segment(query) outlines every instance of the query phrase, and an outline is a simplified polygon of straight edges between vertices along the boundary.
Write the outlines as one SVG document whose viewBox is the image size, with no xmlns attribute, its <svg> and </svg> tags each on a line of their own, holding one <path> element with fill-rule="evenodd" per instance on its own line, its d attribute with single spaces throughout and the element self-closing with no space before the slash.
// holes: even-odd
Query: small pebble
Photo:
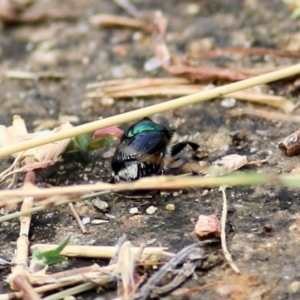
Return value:
<svg viewBox="0 0 300 300">
<path fill-rule="evenodd" d="M 174 211 L 175 209 L 175 205 L 173 204 L 167 204 L 166 207 L 167 210 Z"/>
<path fill-rule="evenodd" d="M 200 5 L 199 5 L 195 3 L 189 3 L 191 4 L 187 4 L 186 7 L 186 14 L 191 15 L 197 15 L 200 11 Z"/>
<path fill-rule="evenodd" d="M 62 299 L 66 300 L 75 300 L 77 299 L 73 296 L 67 296 Z"/>
<path fill-rule="evenodd" d="M 290 291 L 293 293 L 297 293 L 300 289 L 300 281 L 296 281 L 292 282 L 289 286 Z"/>
<path fill-rule="evenodd" d="M 146 209 L 146 213 L 151 215 L 155 213 L 158 209 L 157 207 L 151 206 Z"/>
<path fill-rule="evenodd" d="M 90 217 L 83 217 L 82 220 L 81 219 L 83 225 L 89 224 L 91 221 Z"/>
<path fill-rule="evenodd" d="M 115 104 L 115 102 L 114 98 L 110 97 L 103 97 L 100 102 L 101 102 L 102 105 L 107 107 L 111 106 Z"/>
<path fill-rule="evenodd" d="M 133 207 L 129 209 L 129 213 L 132 214 L 137 214 L 138 212 L 138 208 L 137 207 Z"/>
<path fill-rule="evenodd" d="M 208 189 L 204 190 L 201 194 L 202 197 L 208 195 L 209 191 L 207 190 Z"/>
<path fill-rule="evenodd" d="M 107 218 L 114 219 L 116 218 L 114 215 L 106 213 L 105 215 Z"/>
<path fill-rule="evenodd" d="M 254 147 L 251 147 L 249 151 L 251 152 L 249 153 L 254 153 L 258 151 L 258 148 Z"/>
<path fill-rule="evenodd" d="M 92 200 L 92 204 L 97 208 L 102 211 L 106 211 L 107 210 L 109 205 L 108 204 L 107 202 L 100 200 L 102 199 L 96 198 Z"/>
<path fill-rule="evenodd" d="M 236 99 L 234 98 L 226 98 L 221 101 L 221 106 L 227 108 L 233 108 L 236 104 Z"/>
<path fill-rule="evenodd" d="M 91 224 L 95 225 L 104 224 L 102 223 L 106 223 L 110 222 L 107 220 L 99 219 L 95 219 L 91 221 Z"/>
<path fill-rule="evenodd" d="M 144 70 L 147 72 L 150 72 L 161 67 L 161 62 L 157 57 L 153 57 L 151 58 L 145 62 L 144 66 Z"/>
</svg>

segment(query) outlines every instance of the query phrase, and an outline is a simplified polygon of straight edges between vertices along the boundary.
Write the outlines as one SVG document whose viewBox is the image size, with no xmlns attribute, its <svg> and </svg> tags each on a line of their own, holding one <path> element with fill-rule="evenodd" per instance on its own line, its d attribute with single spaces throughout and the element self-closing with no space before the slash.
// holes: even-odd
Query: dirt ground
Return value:
<svg viewBox="0 0 300 300">
<path fill-rule="evenodd" d="M 34 129 L 37 120 L 56 119 L 64 115 L 79 117 L 75 125 L 168 100 L 157 96 L 147 99 L 117 100 L 111 105 L 102 105 L 99 99 L 89 100 L 85 97 L 87 84 L 95 81 L 119 78 L 167 77 L 171 76 L 160 68 L 150 72 L 144 71 L 144 65 L 154 54 L 150 37 L 138 38 L 138 30 L 98 27 L 90 24 L 89 19 L 93 14 L 104 13 L 127 16 L 126 12 L 111 1 L 103 0 L 74 1 L 40 0 L 30 10 L 35 13 L 47 10 L 68 11 L 79 11 L 83 13 L 76 21 L 47 21 L 34 25 L 24 23 L 12 26 L 4 26 L 0 31 L 0 91 L 0 124 L 10 125 L 13 114 L 18 114 L 24 118 L 29 129 Z M 234 298 L 230 292 L 220 291 L 215 286 L 185 297 L 172 295 L 167 299 L 300 299 L 299 212 L 300 197 L 297 190 L 269 187 L 235 187 L 227 190 L 229 205 L 228 221 L 234 229 L 229 238 L 229 247 L 237 264 L 244 274 L 251 275 L 251 280 L 238 278 L 227 265 L 219 265 L 196 278 L 190 279 L 185 286 L 194 287 L 217 281 L 226 281 L 236 283 L 248 291 L 246 296 L 242 293 Z M 220 214 L 222 209 L 222 194 L 217 188 L 162 193 L 151 200 L 142 199 L 138 201 L 115 195 L 107 195 L 100 198 L 109 204 L 109 214 L 116 216 L 107 223 L 95 225 L 87 224 L 88 234 L 82 235 L 77 224 L 66 208 L 53 209 L 35 214 L 32 221 L 31 238 L 32 243 L 59 243 L 67 234 L 72 233 L 72 244 L 113 245 L 124 232 L 134 245 L 156 238 L 155 245 L 163 245 L 175 252 L 195 241 L 193 230 L 199 214 Z M 169 20 L 167 40 L 172 52 L 182 55 L 188 50 L 196 51 L 240 46 L 264 47 L 285 50 L 300 50 L 299 21 L 293 20 L 287 7 L 279 0 L 260 1 L 254 0 L 176 1 L 134 0 L 137 10 L 147 13 L 160 9 Z M 299 157 L 287 157 L 275 146 L 278 141 L 298 128 L 296 124 L 280 121 L 268 121 L 252 116 L 230 118 L 226 116 L 227 108 L 221 105 L 221 99 L 211 101 L 152 116 L 155 121 L 173 128 L 177 118 L 181 117 L 181 124 L 176 132 L 179 140 L 188 139 L 198 143 L 209 152 L 208 160 L 212 161 L 227 154 L 235 153 L 246 155 L 251 160 L 270 158 L 267 163 L 246 168 L 263 173 L 276 174 L 291 171 L 298 163 Z M 110 147 L 89 153 L 65 154 L 62 162 L 42 172 L 39 177 L 39 185 L 50 184 L 56 186 L 72 185 L 108 179 L 111 173 L 110 160 L 116 144 Z M 241 58 L 224 57 L 200 62 L 205 66 L 248 68 L 258 68 L 269 64 L 273 66 L 291 65 L 297 61 L 289 58 L 276 58 L 255 55 Z M 0 256 L 9 260 L 13 257 L 19 226 L 18 219 L 0 224 Z M 18 70 L 36 72 L 60 72 L 66 75 L 64 79 L 19 80 L 6 78 L 7 70 Z M 294 81 L 271 83 L 274 94 L 283 95 L 297 102 L 297 92 L 291 92 L 288 88 Z M 230 132 L 243 129 L 247 131 L 246 137 L 247 147 L 239 151 L 228 137 Z M 112 299 L 114 292 L 97 293 L 93 292 L 76 297 L 77 299 Z M 130 220 L 129 209 L 138 206 L 142 214 L 140 226 Z M 92 261 L 71 259 L 63 265 L 64 269 L 82 265 L 89 265 Z M 1 161 L 0 172 L 8 167 L 13 158 L 5 158 Z M 149 216 L 145 211 L 150 204 L 159 208 L 155 214 Z M 237 102 L 235 107 L 249 108 L 256 106 L 246 102 Z M 0 292 L 10 291 L 8 285 L 1 279 Z M 4 279 L 10 270 L 3 268 L 0 272 L 0 278 Z M 175 211 L 166 210 L 166 204 L 175 204 Z M 88 209 L 92 205 L 88 202 L 84 204 Z M 121 128 L 127 128 L 129 124 L 124 124 Z"/>
</svg>

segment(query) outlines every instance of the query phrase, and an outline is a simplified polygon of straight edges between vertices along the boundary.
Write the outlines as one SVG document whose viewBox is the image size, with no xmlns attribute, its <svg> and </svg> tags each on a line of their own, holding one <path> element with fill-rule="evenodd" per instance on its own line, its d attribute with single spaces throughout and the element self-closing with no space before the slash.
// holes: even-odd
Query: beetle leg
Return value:
<svg viewBox="0 0 300 300">
<path fill-rule="evenodd" d="M 170 152 L 172 157 L 178 154 L 179 153 L 188 145 L 191 147 L 194 152 L 199 148 L 199 145 L 195 143 L 186 141 L 182 142 L 180 142 L 176 144 L 171 147 L 171 151 Z"/>
</svg>

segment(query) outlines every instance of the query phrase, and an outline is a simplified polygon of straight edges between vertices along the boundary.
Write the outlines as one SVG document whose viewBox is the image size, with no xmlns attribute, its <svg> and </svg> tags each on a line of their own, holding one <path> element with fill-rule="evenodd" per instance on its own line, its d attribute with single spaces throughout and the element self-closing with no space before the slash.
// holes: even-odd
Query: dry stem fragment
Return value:
<svg viewBox="0 0 300 300">
<path fill-rule="evenodd" d="M 75 246 L 67 245 L 62 251 L 59 255 L 74 257 L 102 258 L 106 258 L 108 259 L 112 258 L 117 250 L 117 247 L 109 246 Z M 165 252 L 167 248 L 161 247 L 144 247 L 143 252 L 142 259 L 148 258 L 151 256 L 162 255 L 173 256 L 173 254 L 169 252 Z M 51 244 L 35 244 L 31 246 L 31 251 L 37 248 L 41 252 L 43 252 L 54 249 L 59 245 Z M 141 250 L 139 247 L 132 247 L 131 250 L 133 253 L 137 253 Z"/>
<path fill-rule="evenodd" d="M 94 25 L 101 26 L 115 26 L 128 27 L 136 29 L 142 29 L 147 25 L 143 22 L 137 19 L 126 17 L 122 17 L 114 15 L 102 14 L 98 14 L 100 15 L 95 15 L 90 18 L 90 22 Z"/>
<path fill-rule="evenodd" d="M 87 85 L 88 90 L 96 89 L 97 90 L 87 92 L 86 97 L 91 98 L 128 98 L 139 97 L 162 96 L 170 97 L 170 95 L 177 96 L 181 96 L 193 94 L 206 90 L 207 87 L 197 84 L 192 84 L 189 79 L 181 78 L 146 78 L 142 79 L 125 79 L 104 81 Z M 262 91 L 262 86 L 256 86 L 258 87 L 246 89 L 241 92 L 235 92 L 227 94 L 220 94 L 221 99 L 231 97 L 241 101 L 247 101 L 263 105 L 266 105 L 280 109 L 287 113 L 292 112 L 295 108 L 295 104 L 290 100 L 285 97 L 267 94 L 268 93 Z"/>
<path fill-rule="evenodd" d="M 225 191 L 224 187 L 221 187 L 221 189 L 223 197 L 223 205 L 221 223 L 221 243 L 224 256 L 230 266 L 235 272 L 239 274 L 240 272 L 239 268 L 238 267 L 234 262 L 232 258 L 231 254 L 228 250 L 226 240 L 226 230 L 227 210 L 227 200 Z"/>
<path fill-rule="evenodd" d="M 74 203 L 69 203 L 69 207 L 72 213 L 72 214 L 76 220 L 82 233 L 84 234 L 88 232 L 85 227 L 80 218 L 73 204 Z"/>
</svg>

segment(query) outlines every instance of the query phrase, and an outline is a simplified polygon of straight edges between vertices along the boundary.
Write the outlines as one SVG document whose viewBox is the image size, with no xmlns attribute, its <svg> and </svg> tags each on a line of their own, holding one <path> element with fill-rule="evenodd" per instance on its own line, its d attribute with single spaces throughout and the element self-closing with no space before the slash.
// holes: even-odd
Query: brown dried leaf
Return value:
<svg viewBox="0 0 300 300">
<path fill-rule="evenodd" d="M 131 250 L 132 246 L 130 242 L 126 240 L 121 247 L 118 258 L 117 267 L 117 274 L 119 274 L 121 278 L 122 282 L 122 288 L 124 288 L 120 291 L 121 293 L 122 299 L 129 299 L 136 291 L 138 287 L 135 282 L 135 277 L 136 279 L 135 273 L 136 261 L 138 257 L 138 255 L 133 253 Z"/>
<path fill-rule="evenodd" d="M 286 155 L 291 156 L 298 155 L 300 152 L 300 129 L 297 130 L 285 138 L 281 140 L 278 144 L 279 149 L 281 149 Z"/>
<path fill-rule="evenodd" d="M 0 125 L 0 147 L 3 147 L 34 138 L 41 135 L 38 133 L 34 133 L 28 134 L 26 126 L 24 120 L 20 116 L 16 115 L 13 118 L 13 122 L 12 126 L 7 127 L 3 125 Z M 36 148 L 32 148 L 24 151 L 21 156 L 22 158 L 31 156 L 35 158 L 39 162 L 46 161 L 45 164 L 47 164 L 52 160 L 56 161 L 57 159 L 65 150 L 71 139 L 65 139 L 57 142 L 44 145 Z M 50 132 L 46 134 L 50 134 L 55 132 L 67 130 L 71 128 L 72 126 L 68 121 L 55 128 Z M 20 153 L 16 153 L 12 156 L 17 157 Z"/>
<path fill-rule="evenodd" d="M 39 161 L 50 160 L 54 160 L 58 158 L 66 149 L 70 141 L 70 137 L 69 139 L 61 140 L 54 143 L 47 144 L 40 147 L 34 148 L 34 154 L 33 156 Z M 69 122 L 65 122 L 67 123 L 62 124 L 58 127 L 54 128 L 49 134 L 53 133 L 67 130 L 73 127 Z"/>
<path fill-rule="evenodd" d="M 169 66 L 167 65 L 163 65 L 164 69 L 173 75 L 178 76 L 182 76 L 189 79 L 193 82 L 198 81 L 196 82 L 202 81 L 206 82 L 211 81 L 219 81 L 226 82 L 243 80 L 249 78 L 249 76 L 240 72 L 228 69 L 214 68 L 193 67 L 180 64 L 174 64 Z"/>
<path fill-rule="evenodd" d="M 242 156 L 237 154 L 232 154 L 223 157 L 220 159 L 213 162 L 213 165 L 209 173 L 211 175 L 218 176 L 222 176 L 226 174 L 228 174 L 234 171 L 239 169 L 248 163 L 247 158 L 246 156 Z"/>
</svg>

